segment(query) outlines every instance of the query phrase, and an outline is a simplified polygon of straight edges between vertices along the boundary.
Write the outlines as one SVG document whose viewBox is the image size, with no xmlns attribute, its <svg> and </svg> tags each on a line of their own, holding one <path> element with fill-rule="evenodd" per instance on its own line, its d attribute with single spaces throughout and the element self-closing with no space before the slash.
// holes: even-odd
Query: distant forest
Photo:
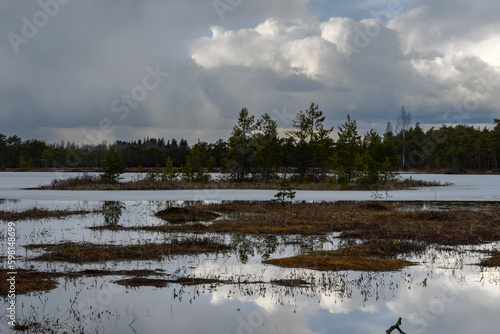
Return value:
<svg viewBox="0 0 500 334">
<path fill-rule="evenodd" d="M 209 171 L 221 170 L 233 174 L 236 180 L 245 179 L 246 175 L 259 173 L 265 178 L 274 171 L 285 168 L 297 171 L 300 175 L 320 173 L 332 169 L 341 169 L 349 178 L 351 171 L 371 168 L 393 170 L 446 170 L 452 172 L 497 170 L 500 147 L 500 119 L 493 119 L 494 129 L 482 129 L 467 125 L 445 126 L 423 131 L 419 123 L 411 124 L 410 113 L 403 107 L 397 124 L 388 123 L 385 133 L 379 134 L 372 130 L 362 136 L 358 133 L 356 121 L 348 116 L 346 121 L 338 127 L 339 139 L 335 142 L 331 136 L 334 128 L 324 128 L 325 116 L 313 102 L 308 110 L 299 112 L 293 122 L 293 128 L 283 137 L 278 136 L 276 123 L 267 113 L 258 118 L 249 114 L 246 108 L 241 110 L 238 120 L 229 139 L 210 143 L 200 141 L 191 145 L 184 139 L 145 138 L 133 141 L 117 141 L 111 144 L 103 143 L 96 145 L 79 145 L 71 143 L 48 144 L 39 140 L 23 140 L 16 135 L 8 137 L 0 133 L 0 169 L 13 168 L 28 170 L 35 168 L 87 167 L 100 168 L 106 153 L 111 145 L 118 152 L 125 167 L 131 168 L 164 166 L 168 158 L 175 167 L 184 167 L 189 160 L 195 160 L 198 165 Z"/>
</svg>

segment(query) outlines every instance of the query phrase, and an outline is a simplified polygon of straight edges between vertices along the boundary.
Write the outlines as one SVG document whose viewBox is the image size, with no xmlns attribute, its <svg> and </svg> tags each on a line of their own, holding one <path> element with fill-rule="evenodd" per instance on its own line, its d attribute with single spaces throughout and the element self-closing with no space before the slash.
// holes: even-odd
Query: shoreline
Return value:
<svg viewBox="0 0 500 334">
<path fill-rule="evenodd" d="M 399 170 L 394 172 L 397 174 L 432 174 L 455 175 L 500 175 L 500 170 L 470 170 L 456 171 L 439 169 L 433 170 L 419 170 L 421 169 L 411 170 L 407 169 L 405 170 Z M 102 168 L 69 168 L 34 168 L 26 171 L 19 168 L 9 168 L 1 169 L 0 173 L 4 172 L 25 173 L 33 172 L 44 173 L 103 173 Z M 157 167 L 143 167 L 140 172 L 135 167 L 126 167 L 123 173 L 131 173 L 135 174 L 140 173 L 145 173 L 157 170 Z M 212 171 L 204 171 L 208 174 L 217 174 L 222 173 L 219 167 Z M 295 173 L 295 170 L 287 168 L 286 173 L 291 174 Z M 176 171 L 180 173 L 182 172 L 180 168 Z M 278 172 L 282 174 L 282 171 Z"/>
</svg>

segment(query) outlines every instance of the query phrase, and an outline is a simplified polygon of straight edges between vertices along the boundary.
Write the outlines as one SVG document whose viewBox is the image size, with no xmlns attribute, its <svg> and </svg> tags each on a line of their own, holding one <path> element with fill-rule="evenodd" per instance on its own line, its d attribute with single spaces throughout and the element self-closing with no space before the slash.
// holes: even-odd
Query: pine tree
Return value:
<svg viewBox="0 0 500 334">
<path fill-rule="evenodd" d="M 325 117 L 317 104 L 312 103 L 307 111 L 299 111 L 293 123 L 295 129 L 288 132 L 296 144 L 298 163 L 298 171 L 302 178 L 305 176 L 309 168 L 312 168 L 312 179 L 316 180 L 316 167 L 324 168 L 327 164 L 328 158 L 331 154 L 331 149 L 333 145 L 333 140 L 329 137 L 334 128 L 325 129 L 323 124 Z"/>
<path fill-rule="evenodd" d="M 114 183 L 118 182 L 123 171 L 124 167 L 122 160 L 119 154 L 112 145 L 107 152 L 104 159 L 102 163 L 103 168 L 103 172 L 100 176 L 103 181 L 109 183 Z"/>
<path fill-rule="evenodd" d="M 246 179 L 248 174 L 252 173 L 255 162 L 255 148 L 253 144 L 254 133 L 257 128 L 254 115 L 250 116 L 247 108 L 243 108 L 240 112 L 238 120 L 238 124 L 233 127 L 232 135 L 229 139 L 229 150 L 226 157 L 224 171 L 229 174 L 233 180 L 242 181 Z"/>
<path fill-rule="evenodd" d="M 184 181 L 204 183 L 208 182 L 210 178 L 209 175 L 204 172 L 203 168 L 206 162 L 207 158 L 207 151 L 203 143 L 198 142 L 191 148 L 189 156 L 186 157 L 186 164 L 182 167 L 183 174 L 182 178 Z"/>
<path fill-rule="evenodd" d="M 173 165 L 173 162 L 169 155 L 166 161 L 164 169 L 162 174 L 161 175 L 161 181 L 170 184 L 176 181 L 177 181 L 178 175 L 177 171 Z"/>
<path fill-rule="evenodd" d="M 339 128 L 339 138 L 337 142 L 337 151 L 339 163 L 343 168 L 345 172 L 349 184 L 355 176 L 354 174 L 356 170 L 356 158 L 360 151 L 361 145 L 361 140 L 359 135 L 357 131 L 357 127 L 356 120 L 351 120 L 350 115 L 347 115 L 347 121 L 342 124 Z"/>
<path fill-rule="evenodd" d="M 287 178 L 286 174 L 281 178 L 280 183 L 280 185 L 278 189 L 278 192 L 274 195 L 275 199 L 271 200 L 274 202 L 278 202 L 282 204 L 283 206 L 285 203 L 287 198 L 291 200 L 293 200 L 295 197 L 296 192 L 292 190 L 291 184 Z"/>
<path fill-rule="evenodd" d="M 275 172 L 275 170 L 278 166 L 281 155 L 281 141 L 278 136 L 277 126 L 277 122 L 274 120 L 266 113 L 257 122 L 257 127 L 260 132 L 255 135 L 254 140 L 254 145 L 256 149 L 256 167 L 265 183 L 269 182 Z"/>
</svg>

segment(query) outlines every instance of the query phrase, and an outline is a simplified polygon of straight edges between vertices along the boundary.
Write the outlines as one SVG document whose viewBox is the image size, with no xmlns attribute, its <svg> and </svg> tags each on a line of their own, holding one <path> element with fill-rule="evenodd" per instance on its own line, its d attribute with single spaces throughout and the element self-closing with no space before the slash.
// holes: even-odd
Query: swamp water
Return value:
<svg viewBox="0 0 500 334">
<path fill-rule="evenodd" d="M 37 174 L 30 182 L 1 181 L 5 176 L 0 174 L 0 210 L 22 210 L 35 207 L 53 210 L 85 210 L 98 212 L 61 218 L 17 221 L 17 267 L 41 271 L 74 272 L 87 269 L 112 270 L 150 269 L 156 272 L 148 278 L 173 279 L 181 277 L 215 278 L 227 283 L 186 286 L 170 282 L 166 287 L 125 287 L 114 282 L 128 277 L 121 275 L 110 275 L 91 277 L 59 277 L 56 288 L 47 292 L 34 292 L 17 296 L 17 318 L 20 323 L 39 323 L 39 333 L 85 332 L 93 333 L 383 333 L 402 317 L 401 329 L 407 333 L 496 333 L 500 327 L 500 270 L 496 268 L 481 268 L 476 264 L 488 255 L 483 252 L 500 246 L 498 242 L 479 246 L 429 247 L 425 252 L 404 258 L 419 264 L 392 272 L 318 271 L 303 269 L 289 269 L 263 264 L 264 260 L 298 255 L 307 250 L 334 250 L 341 241 L 334 234 L 319 236 L 256 236 L 223 234 L 199 236 L 236 246 L 232 251 L 197 255 L 166 256 L 161 260 L 110 261 L 88 264 L 35 261 L 30 259 L 44 252 L 38 249 L 28 250 L 22 247 L 31 244 L 69 242 L 123 245 L 167 242 L 192 237 L 185 234 L 138 231 L 100 231 L 87 228 L 108 224 L 127 226 L 159 225 L 164 222 L 153 214 L 172 205 L 182 205 L 185 200 L 217 201 L 228 195 L 221 191 L 208 198 L 207 193 L 187 198 L 186 192 L 146 192 L 141 195 L 113 192 L 110 197 L 118 196 L 122 201 L 102 201 L 103 192 L 64 192 L 64 200 L 58 192 L 40 192 L 19 189 L 44 183 Z M 469 179 L 462 184 L 456 182 L 457 176 L 453 176 L 456 189 L 474 188 L 468 196 L 477 201 L 495 201 L 499 196 L 490 188 L 492 178 L 484 182 L 485 188 L 481 193 L 479 181 L 474 182 Z M 7 326 L 7 299 L 2 297 L 0 304 L 0 333 L 8 333 L 12 330 Z M 0 255 L 7 254 L 7 223 L 0 222 Z M 443 200 L 446 190 L 415 189 L 415 198 L 436 195 Z M 339 192 L 310 192 L 312 198 L 307 198 L 307 192 L 301 192 L 304 200 L 317 200 L 317 196 L 338 199 Z M 280 279 L 299 279 L 307 283 L 299 286 L 283 286 L 273 281 Z M 392 200 L 407 200 L 405 192 L 391 192 Z M 422 203 L 424 207 L 443 208 L 444 203 Z M 358 192 L 360 199 L 370 199 L 368 192 Z M 238 191 L 232 191 L 232 199 L 240 199 Z M 265 197 L 267 192 L 257 192 L 253 195 Z M 182 201 L 171 201 L 177 194 Z M 2 258 L 2 268 L 6 268 L 6 260 Z M 457 200 L 455 194 L 448 200 Z"/>
</svg>

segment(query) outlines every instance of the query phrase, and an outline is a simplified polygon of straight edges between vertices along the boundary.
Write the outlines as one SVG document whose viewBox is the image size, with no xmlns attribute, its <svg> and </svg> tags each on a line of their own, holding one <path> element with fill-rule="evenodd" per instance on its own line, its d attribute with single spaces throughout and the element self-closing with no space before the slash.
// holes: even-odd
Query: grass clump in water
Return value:
<svg viewBox="0 0 500 334">
<path fill-rule="evenodd" d="M 20 269 L 16 270 L 15 280 L 16 294 L 20 295 L 35 291 L 44 292 L 49 291 L 57 287 L 57 283 L 54 278 L 65 277 L 73 278 L 80 277 L 111 276 L 111 275 L 130 276 L 140 276 L 161 275 L 161 272 L 152 270 L 101 270 L 89 269 L 81 271 L 69 272 L 44 272 Z M 0 296 L 7 296 L 10 289 L 10 282 L 6 280 L 12 275 L 8 275 L 8 270 L 4 269 L 0 269 Z"/>
<path fill-rule="evenodd" d="M 480 266 L 487 267 L 500 267 L 500 252 L 499 250 L 495 250 L 490 253 L 490 257 L 482 260 L 480 263 Z"/>
<path fill-rule="evenodd" d="M 312 284 L 307 282 L 307 281 L 300 279 L 280 279 L 276 280 L 272 280 L 271 283 L 272 284 L 280 286 L 289 287 L 303 287 L 312 285 Z"/>
<path fill-rule="evenodd" d="M 123 260 L 142 260 L 161 259 L 165 256 L 176 255 L 186 255 L 227 251 L 230 247 L 215 241 L 207 239 L 191 239 L 187 240 L 175 240 L 170 243 L 156 243 L 118 246 L 116 245 L 104 245 L 88 243 L 78 243 L 68 242 L 56 244 L 49 244 L 29 245 L 24 247 L 31 249 L 43 249 L 47 252 L 34 258 L 34 260 L 43 261 L 56 261 L 76 263 L 102 262 L 106 261 Z"/>
<path fill-rule="evenodd" d="M 438 211 L 429 210 L 421 211 L 405 211 L 395 212 L 388 215 L 371 215 L 362 220 L 355 219 L 357 225 L 343 231 L 341 237 L 352 239 L 357 238 L 368 240 L 379 239 L 407 239 L 424 241 L 430 243 L 446 245 L 453 245 L 480 244 L 500 240 L 500 208 L 482 210 L 460 209 L 454 209 Z"/>
<path fill-rule="evenodd" d="M 165 220 L 173 224 L 180 224 L 188 222 L 201 221 L 210 221 L 220 216 L 213 212 L 208 211 L 189 208 L 179 207 L 170 207 L 170 208 L 157 212 L 155 216 Z"/>
<path fill-rule="evenodd" d="M 416 249 L 423 247 L 419 245 L 410 246 L 410 242 L 402 250 L 395 241 L 381 241 L 373 243 L 366 243 L 361 245 L 342 248 L 331 251 L 313 251 L 305 254 L 287 258 L 266 260 L 264 263 L 282 267 L 299 268 L 327 271 L 339 271 L 343 270 L 364 271 L 395 271 L 407 266 L 415 265 L 416 263 L 400 259 L 390 258 L 400 253 Z"/>
<path fill-rule="evenodd" d="M 90 213 L 92 211 L 78 210 L 68 210 L 64 211 L 58 210 L 49 210 L 36 208 L 32 208 L 27 210 L 18 212 L 14 211 L 0 211 L 0 220 L 7 221 L 16 221 L 32 219 L 60 218 L 75 215 L 82 215 Z"/>
<path fill-rule="evenodd" d="M 15 293 L 19 295 L 37 291 L 49 291 L 57 287 L 57 282 L 53 279 L 62 276 L 62 274 L 56 273 L 43 273 L 37 272 L 18 269 L 15 278 Z M 11 277 L 6 269 L 0 269 L 0 296 L 8 296 L 10 289 L 10 281 L 7 280 Z"/>
<path fill-rule="evenodd" d="M 158 287 L 164 287 L 170 284 L 179 284 L 185 286 L 190 286 L 210 284 L 211 285 L 216 284 L 231 283 L 228 281 L 224 281 L 216 279 L 206 278 L 181 277 L 175 280 L 156 279 L 144 278 L 131 278 L 115 281 L 115 283 L 126 286 L 133 287 L 149 286 Z"/>
</svg>

